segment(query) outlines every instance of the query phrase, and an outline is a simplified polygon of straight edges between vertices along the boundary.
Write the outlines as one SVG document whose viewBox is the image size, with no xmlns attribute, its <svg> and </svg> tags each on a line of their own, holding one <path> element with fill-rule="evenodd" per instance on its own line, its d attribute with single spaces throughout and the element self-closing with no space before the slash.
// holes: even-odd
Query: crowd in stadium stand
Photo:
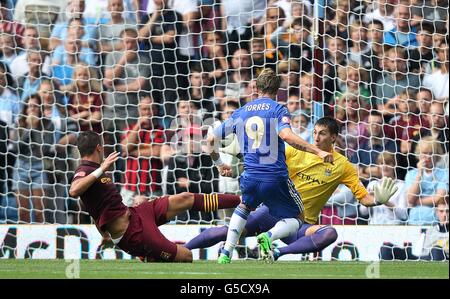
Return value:
<svg viewBox="0 0 450 299">
<path fill-rule="evenodd" d="M 339 187 L 322 212 L 321 224 L 434 224 L 439 222 L 435 209 L 439 201 L 448 200 L 449 108 L 449 35 L 448 0 L 328 0 L 324 16 L 324 55 L 322 72 L 314 70 L 313 0 L 0 0 L 0 223 L 91 223 L 79 200 L 68 197 L 67 187 L 79 159 L 75 139 L 80 131 L 93 130 L 103 135 L 107 151 L 119 150 L 122 154 L 113 175 L 127 204 L 134 205 L 149 197 L 188 191 L 198 193 L 239 193 L 238 178 L 220 177 L 200 142 L 207 134 L 206 119 L 216 118 L 209 125 L 225 120 L 238 108 L 257 97 L 255 79 L 264 67 L 272 68 L 280 75 L 282 83 L 276 100 L 286 105 L 291 114 L 294 132 L 311 142 L 316 100 L 325 113 L 338 119 L 342 129 L 335 148 L 355 164 L 364 183 L 371 191 L 377 179 L 386 176 L 394 178 L 400 189 L 388 206 L 368 208 L 359 205 L 345 186 Z M 210 223 L 231 214 L 190 212 L 177 218 L 182 223 Z M 314 90 L 314 73 L 323 78 L 323 98 L 317 99 Z M 237 158 L 222 153 L 222 161 L 237 164 Z"/>
</svg>

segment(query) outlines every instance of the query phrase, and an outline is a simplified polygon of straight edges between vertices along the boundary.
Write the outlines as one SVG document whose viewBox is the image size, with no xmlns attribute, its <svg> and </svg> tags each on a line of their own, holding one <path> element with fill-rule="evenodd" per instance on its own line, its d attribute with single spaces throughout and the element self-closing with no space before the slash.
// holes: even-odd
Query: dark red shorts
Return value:
<svg viewBox="0 0 450 299">
<path fill-rule="evenodd" d="M 145 258 L 150 261 L 173 261 L 177 252 L 177 247 L 175 243 L 169 241 L 159 230 L 157 226 L 167 223 L 166 215 L 168 208 L 169 200 L 169 196 L 163 196 L 151 201 L 143 203 L 136 207 L 129 208 L 130 212 L 130 222 L 128 227 L 120 242 L 118 243 L 118 247 L 131 255 Z"/>
</svg>

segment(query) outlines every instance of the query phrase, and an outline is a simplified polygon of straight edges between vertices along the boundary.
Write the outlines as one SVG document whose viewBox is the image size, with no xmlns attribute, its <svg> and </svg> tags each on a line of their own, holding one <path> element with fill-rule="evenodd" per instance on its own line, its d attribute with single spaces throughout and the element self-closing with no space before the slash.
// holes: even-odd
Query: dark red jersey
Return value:
<svg viewBox="0 0 450 299">
<path fill-rule="evenodd" d="M 87 189 L 80 197 L 85 206 L 86 210 L 95 221 L 100 229 L 104 230 L 103 226 L 108 223 L 121 216 L 129 209 L 122 203 L 122 199 L 110 175 L 105 173 L 100 177 L 98 178 L 96 182 Z M 82 160 L 75 172 L 72 182 L 85 177 L 95 170 L 100 167 L 100 164 L 90 161 Z"/>
</svg>

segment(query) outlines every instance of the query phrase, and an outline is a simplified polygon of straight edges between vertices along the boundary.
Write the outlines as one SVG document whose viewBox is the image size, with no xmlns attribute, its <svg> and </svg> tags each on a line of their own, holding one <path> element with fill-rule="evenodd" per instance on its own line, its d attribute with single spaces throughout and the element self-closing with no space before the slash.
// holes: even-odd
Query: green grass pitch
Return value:
<svg viewBox="0 0 450 299">
<path fill-rule="evenodd" d="M 316 261 L 280 262 L 269 264 L 257 260 L 235 261 L 227 265 L 219 265 L 214 261 L 196 261 L 191 264 L 159 263 L 143 263 L 137 260 L 81 260 L 79 264 L 80 278 L 93 279 L 98 278 L 107 279 L 126 278 L 137 279 L 157 278 L 174 279 L 178 278 L 207 279 L 221 278 L 226 279 L 270 279 L 274 278 L 287 279 L 301 279 L 366 278 L 366 270 L 370 263 L 362 262 L 322 262 Z M 16 260 L 2 259 L 0 263 L 0 279 L 11 278 L 66 278 L 66 270 L 70 263 L 63 260 Z M 385 279 L 403 278 L 424 279 L 449 279 L 449 262 L 383 262 L 378 265 L 380 278 Z"/>
</svg>

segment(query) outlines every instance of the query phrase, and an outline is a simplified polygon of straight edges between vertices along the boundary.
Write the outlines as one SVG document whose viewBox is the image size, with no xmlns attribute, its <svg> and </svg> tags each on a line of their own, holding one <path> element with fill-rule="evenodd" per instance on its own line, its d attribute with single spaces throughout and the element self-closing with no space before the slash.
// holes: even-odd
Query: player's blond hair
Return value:
<svg viewBox="0 0 450 299">
<path fill-rule="evenodd" d="M 259 92 L 263 94 L 267 94 L 275 96 L 277 94 L 279 87 L 280 89 L 281 80 L 273 70 L 269 68 L 264 68 L 261 72 L 256 81 L 256 85 Z"/>
</svg>

